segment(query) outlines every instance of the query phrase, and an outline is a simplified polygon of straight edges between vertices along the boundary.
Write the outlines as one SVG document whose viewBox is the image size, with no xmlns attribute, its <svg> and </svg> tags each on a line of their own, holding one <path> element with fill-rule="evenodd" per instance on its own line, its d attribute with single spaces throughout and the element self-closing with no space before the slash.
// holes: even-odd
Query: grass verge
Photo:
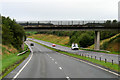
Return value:
<svg viewBox="0 0 120 80">
<path fill-rule="evenodd" d="M 18 53 L 11 54 L 13 53 L 9 54 L 6 54 L 2 55 L 2 60 L 0 61 L 2 64 L 2 68 L 1 69 L 2 73 L 0 73 L 1 75 L 0 74 L 0 79 L 4 77 L 13 70 L 21 63 L 23 62 L 21 61 L 23 61 L 29 56 L 30 52 L 30 50 L 28 50 L 25 54 L 18 56 L 17 55 Z M 27 45 L 24 45 L 26 51 L 27 48 Z"/>
<path fill-rule="evenodd" d="M 120 52 L 111 52 L 99 50 L 95 50 L 91 49 L 80 48 L 80 50 L 83 50 L 96 52 L 104 53 L 111 54 L 115 54 L 120 55 Z"/>
<path fill-rule="evenodd" d="M 119 65 L 118 64 L 114 64 L 112 65 L 112 63 L 108 62 L 106 63 L 104 61 L 100 61 L 93 58 L 92 59 L 87 57 L 81 56 L 76 54 L 73 54 L 73 53 L 68 53 L 69 52 L 61 51 L 54 48 L 52 48 L 37 42 L 39 42 L 33 41 L 34 42 L 41 45 L 49 49 L 56 51 L 56 52 L 62 53 L 62 54 L 65 54 L 65 55 L 72 56 L 72 57 L 78 58 L 78 59 L 85 60 L 85 61 L 91 62 L 95 64 L 100 65 L 101 66 L 109 69 L 116 72 L 119 72 Z M 32 40 L 31 40 L 32 41 Z"/>
</svg>

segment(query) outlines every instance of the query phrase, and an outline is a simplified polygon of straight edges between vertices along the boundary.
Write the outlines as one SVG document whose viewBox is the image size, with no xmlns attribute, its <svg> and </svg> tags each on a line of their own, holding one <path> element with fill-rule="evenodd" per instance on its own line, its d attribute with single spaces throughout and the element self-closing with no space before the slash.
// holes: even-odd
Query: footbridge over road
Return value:
<svg viewBox="0 0 120 80">
<path fill-rule="evenodd" d="M 23 26 L 25 27 L 23 28 L 27 31 L 95 31 L 95 40 L 94 38 L 95 45 L 94 49 L 97 50 L 101 49 L 100 48 L 100 31 L 116 31 L 120 30 L 120 28 L 117 23 L 111 24 L 112 23 L 108 23 L 105 21 L 18 21 L 20 22 L 16 22 Z"/>
</svg>

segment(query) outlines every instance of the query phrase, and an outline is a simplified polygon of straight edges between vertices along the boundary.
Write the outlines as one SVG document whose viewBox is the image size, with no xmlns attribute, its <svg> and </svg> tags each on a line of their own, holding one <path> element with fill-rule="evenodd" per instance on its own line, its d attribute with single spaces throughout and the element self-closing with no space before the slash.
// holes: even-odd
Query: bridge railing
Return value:
<svg viewBox="0 0 120 80">
<path fill-rule="evenodd" d="M 75 25 L 79 26 L 79 25 L 91 27 L 95 27 L 106 26 L 110 27 L 113 26 L 117 26 L 118 28 L 118 24 L 113 23 L 113 24 L 106 21 L 23 21 L 21 22 L 16 22 L 19 24 L 23 26 L 36 26 L 43 25 L 41 26 L 46 25 L 50 25 L 48 26 L 53 25 L 60 26 L 64 25 L 69 26 L 75 26 Z"/>
</svg>

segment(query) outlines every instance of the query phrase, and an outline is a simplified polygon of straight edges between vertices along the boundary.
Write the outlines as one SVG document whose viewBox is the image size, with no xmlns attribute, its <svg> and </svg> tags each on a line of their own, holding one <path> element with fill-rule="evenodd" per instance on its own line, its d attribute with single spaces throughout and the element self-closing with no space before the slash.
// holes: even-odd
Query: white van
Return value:
<svg viewBox="0 0 120 80">
<path fill-rule="evenodd" d="M 77 43 L 72 43 L 71 49 L 74 50 L 78 50 L 79 48 Z"/>
</svg>

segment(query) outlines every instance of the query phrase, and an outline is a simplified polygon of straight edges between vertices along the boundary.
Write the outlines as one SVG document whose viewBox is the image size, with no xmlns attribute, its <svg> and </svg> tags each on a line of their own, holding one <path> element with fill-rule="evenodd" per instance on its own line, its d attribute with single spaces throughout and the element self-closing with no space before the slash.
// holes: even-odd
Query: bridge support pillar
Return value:
<svg viewBox="0 0 120 80">
<path fill-rule="evenodd" d="M 100 50 L 100 31 L 95 31 L 95 38 L 94 42 L 95 44 L 94 49 L 96 50 Z"/>
</svg>

